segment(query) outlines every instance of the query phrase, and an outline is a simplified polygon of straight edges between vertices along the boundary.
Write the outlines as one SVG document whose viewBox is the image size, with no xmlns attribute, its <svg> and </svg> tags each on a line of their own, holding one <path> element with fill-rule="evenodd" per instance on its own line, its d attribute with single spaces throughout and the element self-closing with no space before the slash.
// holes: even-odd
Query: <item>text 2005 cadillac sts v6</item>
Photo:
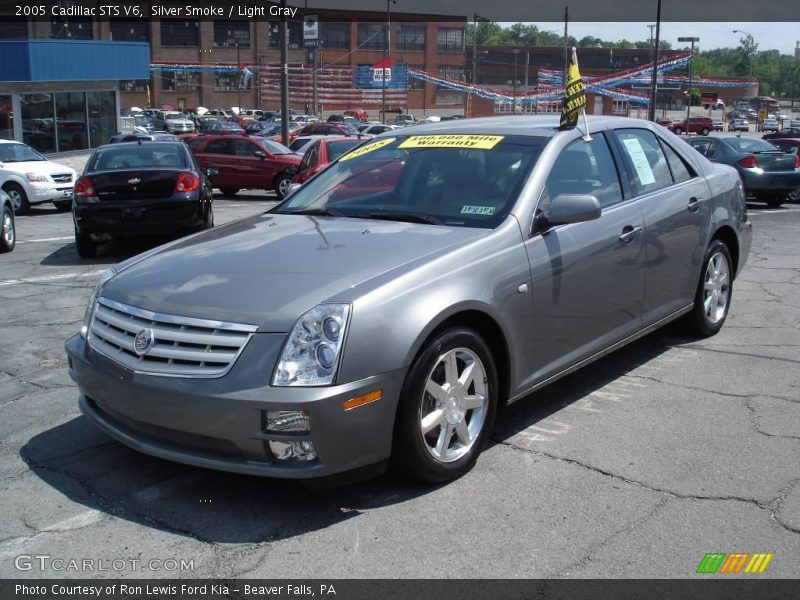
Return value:
<svg viewBox="0 0 800 600">
<path fill-rule="evenodd" d="M 673 134 L 642 119 L 590 118 L 591 141 L 579 130 L 558 131 L 556 117 L 500 117 L 443 123 L 384 134 L 348 153 L 268 212 L 180 240 L 124 262 L 101 277 L 91 296 L 81 332 L 66 342 L 70 374 L 79 385 L 81 410 L 112 437 L 147 454 L 199 466 L 274 477 L 313 478 L 359 469 L 378 470 L 389 464 L 419 480 L 442 481 L 460 476 L 472 466 L 490 434 L 498 403 L 510 402 L 679 316 L 699 335 L 716 334 L 728 315 L 734 279 L 748 256 L 752 238 L 740 178 L 731 167 L 711 163 Z"/>
</svg>

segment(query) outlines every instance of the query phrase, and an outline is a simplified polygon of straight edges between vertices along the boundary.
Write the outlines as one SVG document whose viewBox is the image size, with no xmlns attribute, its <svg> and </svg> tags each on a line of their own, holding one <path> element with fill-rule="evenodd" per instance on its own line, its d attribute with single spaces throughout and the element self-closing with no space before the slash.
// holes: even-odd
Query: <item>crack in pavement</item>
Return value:
<svg viewBox="0 0 800 600">
<path fill-rule="evenodd" d="M 714 395 L 726 397 L 749 399 L 759 397 L 774 399 L 794 403 L 800 403 L 800 399 L 771 395 L 760 392 L 751 394 L 738 394 L 730 392 L 724 392 L 673 382 L 664 381 L 656 377 L 631 374 L 627 374 L 628 377 L 652 381 L 667 386 L 672 386 L 684 389 L 703 392 Z"/>
<path fill-rule="evenodd" d="M 785 434 L 774 434 L 763 431 L 760 427 L 760 423 L 757 410 L 750 404 L 754 397 L 744 399 L 743 404 L 751 414 L 751 420 L 757 433 L 769 437 L 774 437 L 778 438 L 800 440 L 800 436 L 796 436 Z M 761 398 L 765 396 L 757 396 Z"/>
<path fill-rule="evenodd" d="M 623 482 L 656 493 L 666 494 L 671 498 L 687 500 L 706 501 L 735 501 L 745 503 L 770 512 L 771 518 L 777 525 L 791 533 L 800 534 L 800 529 L 796 529 L 781 521 L 777 516 L 777 511 L 782 501 L 786 498 L 793 487 L 800 482 L 800 478 L 793 480 L 786 486 L 779 489 L 777 497 L 767 503 L 751 498 L 730 495 L 722 496 L 691 494 L 682 493 L 666 488 L 661 488 L 636 480 L 630 479 L 602 468 L 578 460 L 549 453 L 517 446 L 510 442 L 492 437 L 493 441 L 518 451 L 574 465 L 609 478 Z"/>
</svg>

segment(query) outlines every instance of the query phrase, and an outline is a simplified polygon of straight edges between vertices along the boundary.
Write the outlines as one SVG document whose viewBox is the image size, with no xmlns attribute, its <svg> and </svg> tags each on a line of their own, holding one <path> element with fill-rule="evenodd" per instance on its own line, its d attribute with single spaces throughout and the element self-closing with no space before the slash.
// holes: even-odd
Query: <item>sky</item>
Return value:
<svg viewBox="0 0 800 600">
<path fill-rule="evenodd" d="M 661 40 L 669 41 L 674 49 L 687 45 L 678 42 L 677 37 L 699 37 L 700 41 L 694 47 L 704 50 L 726 47 L 737 47 L 742 35 L 731 31 L 738 29 L 752 34 L 760 51 L 765 50 L 776 49 L 785 54 L 794 55 L 796 41 L 800 39 L 800 23 L 736 23 L 732 22 L 700 23 L 684 23 L 662 22 L 661 31 Z M 569 34 L 577 39 L 587 36 L 593 36 L 609 41 L 618 41 L 624 39 L 631 41 L 649 40 L 650 30 L 645 23 L 579 23 L 569 23 Z M 553 31 L 563 35 L 564 23 L 545 22 L 534 24 L 541 30 Z"/>
</svg>

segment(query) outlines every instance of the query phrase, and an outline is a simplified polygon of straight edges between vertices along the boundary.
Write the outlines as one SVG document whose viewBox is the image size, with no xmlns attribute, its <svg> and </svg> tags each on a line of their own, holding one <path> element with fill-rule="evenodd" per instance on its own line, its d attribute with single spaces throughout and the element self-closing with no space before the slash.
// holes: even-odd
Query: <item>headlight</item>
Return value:
<svg viewBox="0 0 800 600">
<path fill-rule="evenodd" d="M 333 382 L 338 366 L 350 312 L 350 304 L 320 304 L 306 313 L 297 321 L 284 346 L 273 380 L 274 386 L 318 386 L 329 385 Z"/>
<path fill-rule="evenodd" d="M 82 338 L 86 339 L 89 326 L 97 298 L 104 285 L 118 273 L 113 267 L 100 274 L 92 292 L 85 312 L 80 330 L 80 334 Z"/>
<path fill-rule="evenodd" d="M 43 182 L 47 182 L 48 180 L 47 176 L 34 173 L 26 173 L 26 177 L 28 182 L 34 183 Z"/>
</svg>

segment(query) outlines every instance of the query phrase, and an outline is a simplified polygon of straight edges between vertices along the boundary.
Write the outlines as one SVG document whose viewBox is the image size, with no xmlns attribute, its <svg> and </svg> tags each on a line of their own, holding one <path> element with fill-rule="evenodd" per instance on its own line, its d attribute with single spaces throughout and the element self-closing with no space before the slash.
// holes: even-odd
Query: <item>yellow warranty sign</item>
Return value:
<svg viewBox="0 0 800 600">
<path fill-rule="evenodd" d="M 343 161 L 358 157 L 383 147 L 395 141 L 398 138 L 392 137 L 379 140 L 373 143 L 358 147 L 340 158 L 340 161 Z"/>
<path fill-rule="evenodd" d="M 422 135 L 412 136 L 399 144 L 398 148 L 461 148 L 484 149 L 493 149 L 505 136 L 456 134 L 446 135 L 440 134 L 438 135 Z"/>
</svg>

